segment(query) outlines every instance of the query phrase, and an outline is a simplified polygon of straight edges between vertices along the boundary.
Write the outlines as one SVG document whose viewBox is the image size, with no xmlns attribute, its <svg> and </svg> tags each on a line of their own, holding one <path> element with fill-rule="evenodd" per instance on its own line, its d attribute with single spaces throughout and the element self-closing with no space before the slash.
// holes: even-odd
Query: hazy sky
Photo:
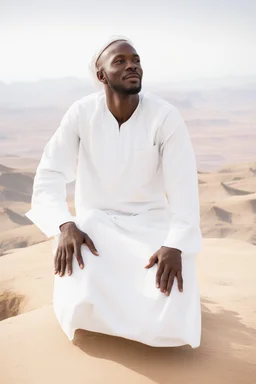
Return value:
<svg viewBox="0 0 256 384">
<path fill-rule="evenodd" d="M 121 34 L 130 37 L 141 57 L 146 79 L 150 81 L 166 81 L 183 80 L 204 77 L 217 77 L 229 75 L 256 75 L 256 0 L 131 0 L 127 1 L 105 0 L 0 0 L 0 81 L 33 80 L 48 77 L 75 76 L 85 78 L 89 76 L 88 63 L 95 47 L 108 35 Z"/>
</svg>

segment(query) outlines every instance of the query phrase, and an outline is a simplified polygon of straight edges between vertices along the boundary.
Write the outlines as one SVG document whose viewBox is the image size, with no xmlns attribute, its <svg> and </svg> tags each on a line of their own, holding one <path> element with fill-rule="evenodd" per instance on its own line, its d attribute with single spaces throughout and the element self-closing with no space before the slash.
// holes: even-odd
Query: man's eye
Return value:
<svg viewBox="0 0 256 384">
<path fill-rule="evenodd" d="M 125 61 L 122 59 L 118 60 L 116 62 L 117 64 L 121 64 Z"/>
</svg>

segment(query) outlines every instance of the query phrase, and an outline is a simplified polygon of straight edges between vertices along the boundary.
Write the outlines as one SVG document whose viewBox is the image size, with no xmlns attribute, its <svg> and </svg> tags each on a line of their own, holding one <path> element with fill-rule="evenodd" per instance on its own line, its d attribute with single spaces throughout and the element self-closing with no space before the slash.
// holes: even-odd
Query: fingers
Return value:
<svg viewBox="0 0 256 384">
<path fill-rule="evenodd" d="M 73 252 L 73 247 L 69 247 L 69 249 L 67 246 L 66 251 L 66 258 L 67 270 L 69 277 L 72 273 L 72 268 Z"/>
<path fill-rule="evenodd" d="M 169 296 L 171 292 L 173 285 L 175 277 L 177 277 L 178 286 L 178 290 L 183 293 L 183 281 L 182 274 L 181 270 L 180 270 L 176 272 L 173 268 L 172 270 L 167 266 L 162 265 L 160 264 L 157 271 L 156 278 L 156 287 L 161 289 L 159 290 L 168 296 Z"/>
<path fill-rule="evenodd" d="M 157 255 L 153 255 L 149 260 L 148 264 L 144 267 L 147 268 L 147 269 L 152 267 L 157 261 L 158 259 Z"/>
<path fill-rule="evenodd" d="M 93 254 L 97 256 L 99 256 L 99 254 L 93 242 L 88 235 L 85 235 L 85 243 Z"/>
<path fill-rule="evenodd" d="M 164 270 L 164 268 L 162 264 L 161 263 L 158 267 L 158 269 L 156 275 L 156 287 L 159 288 L 160 288 L 161 278 L 162 274 Z"/>
<path fill-rule="evenodd" d="M 66 268 L 69 276 L 73 273 L 72 266 L 73 256 L 74 252 L 79 264 L 80 268 L 83 269 L 84 265 L 81 253 L 80 246 L 78 246 L 75 242 L 74 246 L 69 246 L 65 248 L 61 247 L 60 246 L 57 250 L 56 255 L 54 262 L 54 270 L 55 274 L 59 274 L 60 278 L 61 277 L 65 275 Z"/>
<path fill-rule="evenodd" d="M 178 288 L 180 292 L 183 292 L 183 283 L 182 272 L 180 271 L 177 272 Z"/>
<path fill-rule="evenodd" d="M 66 264 L 66 252 L 63 248 L 61 251 L 61 255 L 60 260 L 61 260 L 60 265 L 60 271 L 59 276 L 61 277 L 65 274 Z"/>
<path fill-rule="evenodd" d="M 68 270 L 68 274 L 71 275 L 72 271 L 72 264 L 73 252 L 71 248 L 72 247 L 63 249 L 62 247 L 59 247 L 57 250 L 54 262 L 54 273 L 59 275 L 61 277 L 65 275 L 66 268 L 66 266 Z"/>
<path fill-rule="evenodd" d="M 74 253 L 80 268 L 82 269 L 84 268 L 84 264 L 81 252 L 81 246 L 79 244 L 75 243 L 74 244 Z"/>
<path fill-rule="evenodd" d="M 54 262 L 54 273 L 57 274 L 60 272 L 60 257 L 61 255 L 59 247 L 56 252 L 56 254 Z"/>
<path fill-rule="evenodd" d="M 170 295 L 173 285 L 175 276 L 175 272 L 171 271 L 171 273 L 169 275 L 167 286 L 165 294 L 168 296 Z"/>
<path fill-rule="evenodd" d="M 166 266 L 161 276 L 160 283 L 160 291 L 164 293 L 168 292 L 167 291 L 167 287 L 170 271 L 169 267 L 167 266 Z"/>
</svg>

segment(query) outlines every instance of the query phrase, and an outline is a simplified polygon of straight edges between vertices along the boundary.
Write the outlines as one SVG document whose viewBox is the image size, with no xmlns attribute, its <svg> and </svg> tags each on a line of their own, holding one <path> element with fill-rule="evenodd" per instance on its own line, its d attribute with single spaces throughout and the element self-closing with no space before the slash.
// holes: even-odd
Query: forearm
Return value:
<svg viewBox="0 0 256 384">
<path fill-rule="evenodd" d="M 170 134 L 165 136 L 162 160 L 163 171 L 166 193 L 168 201 L 168 207 L 170 219 L 170 229 L 168 235 L 164 241 L 163 245 L 181 250 L 184 253 L 197 253 L 201 250 L 202 239 L 200 227 L 200 209 L 196 160 L 190 139 L 185 125 L 179 114 L 177 118 L 176 126 Z"/>
<path fill-rule="evenodd" d="M 74 217 L 70 214 L 66 200 L 66 184 L 63 175 L 57 172 L 47 171 L 39 169 L 35 177 L 34 184 L 31 206 L 31 210 L 25 214 L 47 237 L 55 236 L 60 233 L 60 226 L 65 223 L 74 221 Z"/>
<path fill-rule="evenodd" d="M 63 118 L 59 127 L 45 147 L 43 153 L 42 157 L 35 176 L 31 206 L 31 210 L 26 215 L 46 236 L 50 237 L 60 233 L 60 227 L 62 224 L 74 220 L 69 211 L 66 199 L 66 184 L 75 180 L 76 176 L 76 161 L 78 153 L 79 144 L 78 121 L 78 112 L 74 104 L 67 112 Z"/>
</svg>

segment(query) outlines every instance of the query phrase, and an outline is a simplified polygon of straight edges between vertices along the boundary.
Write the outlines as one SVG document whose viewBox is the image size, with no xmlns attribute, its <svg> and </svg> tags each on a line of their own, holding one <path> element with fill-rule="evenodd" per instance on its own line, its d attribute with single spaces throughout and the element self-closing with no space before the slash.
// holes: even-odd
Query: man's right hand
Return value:
<svg viewBox="0 0 256 384">
<path fill-rule="evenodd" d="M 61 277 L 65 274 L 66 268 L 69 276 L 72 274 L 72 265 L 73 256 L 74 254 L 80 267 L 82 270 L 84 267 L 81 251 L 82 244 L 86 244 L 93 254 L 97 256 L 99 255 L 95 247 L 93 242 L 87 234 L 79 230 L 73 222 L 69 222 L 60 226 L 61 233 L 58 246 L 56 253 L 54 262 L 55 274 L 57 274 Z"/>
</svg>

